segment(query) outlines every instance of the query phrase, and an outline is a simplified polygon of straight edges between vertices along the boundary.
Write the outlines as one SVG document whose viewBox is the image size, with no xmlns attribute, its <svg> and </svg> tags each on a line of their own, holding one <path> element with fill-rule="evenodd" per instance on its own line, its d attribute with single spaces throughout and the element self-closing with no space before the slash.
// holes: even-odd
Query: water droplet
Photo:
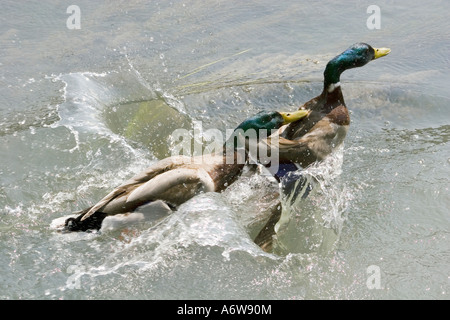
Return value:
<svg viewBox="0 0 450 320">
<path fill-rule="evenodd" d="M 286 90 L 289 90 L 287 91 L 292 92 L 294 89 L 291 84 L 287 83 L 284 85 L 284 86 Z"/>
</svg>

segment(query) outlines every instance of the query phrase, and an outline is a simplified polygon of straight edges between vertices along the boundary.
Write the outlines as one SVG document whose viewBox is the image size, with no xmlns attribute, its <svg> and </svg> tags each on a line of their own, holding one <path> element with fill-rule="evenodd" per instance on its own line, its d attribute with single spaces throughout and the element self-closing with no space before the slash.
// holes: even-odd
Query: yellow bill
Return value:
<svg viewBox="0 0 450 320">
<path fill-rule="evenodd" d="M 385 56 L 391 52 L 391 49 L 387 48 L 374 48 L 375 52 L 374 58 L 372 59 L 375 59 Z"/>
<path fill-rule="evenodd" d="M 284 124 L 287 124 L 301 119 L 307 116 L 310 112 L 310 110 L 302 110 L 304 109 L 296 111 L 290 112 L 279 112 L 283 118 L 284 120 Z"/>
</svg>

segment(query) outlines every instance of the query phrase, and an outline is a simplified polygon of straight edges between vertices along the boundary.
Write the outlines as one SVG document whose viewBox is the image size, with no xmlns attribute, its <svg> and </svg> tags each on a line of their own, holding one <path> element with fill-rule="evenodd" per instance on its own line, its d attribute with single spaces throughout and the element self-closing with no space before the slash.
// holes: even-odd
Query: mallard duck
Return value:
<svg viewBox="0 0 450 320">
<path fill-rule="evenodd" d="M 317 161 L 321 161 L 330 154 L 342 143 L 346 135 L 350 122 L 349 112 L 345 104 L 341 89 L 340 76 L 344 71 L 352 68 L 364 66 L 371 61 L 384 56 L 391 51 L 387 48 L 374 48 L 364 43 L 356 43 L 327 63 L 324 73 L 324 87 L 322 93 L 299 107 L 299 110 L 306 109 L 311 110 L 308 116 L 280 128 L 279 133 L 279 147 L 280 163 L 291 164 L 296 164 L 304 168 Z"/>
<path fill-rule="evenodd" d="M 279 170 L 274 174 L 277 180 L 282 182 L 282 191 L 289 192 L 293 190 L 288 190 L 294 183 L 287 178 L 287 174 L 292 171 L 307 167 L 313 163 L 323 160 L 335 150 L 344 141 L 350 122 L 349 113 L 341 90 L 340 77 L 344 71 L 352 68 L 361 67 L 374 60 L 389 54 L 390 48 L 375 48 L 365 43 L 356 43 L 327 63 L 324 73 L 324 86 L 321 94 L 300 106 L 299 110 L 306 109 L 311 110 L 308 116 L 280 128 L 278 132 L 279 138 L 278 143 L 280 162 Z M 269 243 L 274 232 L 274 227 L 281 213 L 281 209 L 277 209 L 254 241 L 262 247 Z M 270 144 L 270 139 L 260 141 Z"/>
<path fill-rule="evenodd" d="M 65 222 L 64 231 L 85 231 L 93 229 L 99 230 L 105 217 L 134 213 L 157 215 L 163 215 L 169 213 L 178 206 L 198 194 L 204 192 L 219 192 L 223 190 L 238 178 L 241 173 L 247 159 L 244 157 L 243 161 L 237 161 L 238 153 L 238 143 L 232 135 L 233 157 L 234 161 L 230 163 L 227 152 L 226 143 L 223 148 L 223 152 L 201 156 L 201 160 L 187 156 L 173 156 L 159 161 L 142 172 L 114 189 L 102 199 L 91 207 L 79 212 L 76 218 L 68 218 Z M 258 140 L 262 130 L 273 130 L 306 116 L 310 112 L 305 110 L 300 110 L 292 112 L 280 112 L 260 113 L 242 122 L 234 131 L 240 133 L 252 129 L 256 131 Z M 268 137 L 272 132 L 266 133 L 260 137 Z M 247 150 L 244 143 L 244 149 L 247 156 Z"/>
</svg>

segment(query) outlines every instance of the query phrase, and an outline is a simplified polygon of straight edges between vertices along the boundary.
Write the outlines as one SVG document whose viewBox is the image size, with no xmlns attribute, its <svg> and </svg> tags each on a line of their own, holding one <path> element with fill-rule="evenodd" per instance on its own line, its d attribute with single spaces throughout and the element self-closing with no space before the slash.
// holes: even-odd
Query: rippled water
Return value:
<svg viewBox="0 0 450 320">
<path fill-rule="evenodd" d="M 70 30 L 66 28 L 67 5 L 58 1 L 26 2 L 3 1 L 0 17 L 0 299 L 405 299 L 448 299 L 450 295 L 449 194 L 450 153 L 449 40 L 448 2 L 435 0 L 425 4 L 415 1 L 402 5 L 388 1 L 378 2 L 381 12 L 381 30 L 369 30 L 366 25 L 368 3 L 239 1 L 205 2 L 76 2 L 81 10 L 81 30 Z M 170 133 L 176 128 L 190 128 L 193 121 L 202 121 L 203 129 L 218 128 L 224 132 L 260 110 L 291 110 L 320 93 L 323 69 L 328 60 L 359 40 L 393 49 L 389 56 L 343 74 L 341 81 L 352 121 L 344 147 L 322 164 L 303 172 L 321 181 L 307 199 L 298 199 L 285 206 L 273 252 L 266 253 L 252 242 L 275 199 L 277 186 L 263 176 L 245 175 L 222 194 L 203 194 L 182 205 L 176 213 L 158 222 L 150 222 L 123 230 L 88 233 L 59 234 L 50 227 L 54 220 L 93 204 L 115 186 L 171 152 Z M 373 282 L 373 269 L 378 273 L 379 283 Z"/>
</svg>

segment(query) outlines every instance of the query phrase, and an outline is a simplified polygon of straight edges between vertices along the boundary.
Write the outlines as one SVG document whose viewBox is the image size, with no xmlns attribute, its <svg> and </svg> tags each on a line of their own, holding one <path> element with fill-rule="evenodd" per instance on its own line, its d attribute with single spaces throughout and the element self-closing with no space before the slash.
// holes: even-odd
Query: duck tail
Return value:
<svg viewBox="0 0 450 320">
<path fill-rule="evenodd" d="M 106 213 L 100 212 L 98 211 L 93 214 L 84 220 L 82 222 L 81 220 L 83 217 L 92 207 L 91 207 L 84 210 L 80 211 L 78 216 L 75 218 L 68 218 L 65 222 L 64 229 L 65 231 L 74 232 L 79 231 L 98 230 L 101 228 L 102 222 L 107 215 Z"/>
</svg>

